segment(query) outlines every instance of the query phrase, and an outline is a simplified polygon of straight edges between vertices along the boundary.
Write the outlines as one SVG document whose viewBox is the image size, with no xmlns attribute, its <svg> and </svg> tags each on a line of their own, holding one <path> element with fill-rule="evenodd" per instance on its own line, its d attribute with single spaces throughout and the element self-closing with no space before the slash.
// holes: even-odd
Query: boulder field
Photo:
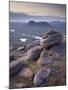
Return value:
<svg viewBox="0 0 68 90">
<path fill-rule="evenodd" d="M 66 54 L 65 55 L 66 51 L 66 42 L 64 40 L 67 38 L 62 37 L 61 33 L 60 33 L 56 31 L 52 30 L 48 32 L 43 34 L 42 38 L 43 39 L 39 41 L 34 43 L 34 42 L 31 44 L 26 46 L 25 48 L 27 48 L 27 50 L 21 57 L 16 59 L 16 57 L 14 60 L 14 55 L 10 57 L 10 58 L 12 62 L 11 61 L 9 65 L 10 71 L 10 75 L 11 79 L 14 77 L 22 77 L 26 78 L 33 81 L 32 82 L 33 87 L 51 86 L 64 85 L 66 84 L 66 58 L 65 60 Z M 31 88 L 31 85 L 24 84 L 20 82 L 19 82 L 16 84 L 15 85 L 17 88 L 22 87 L 26 87 L 30 86 Z M 32 71 L 32 68 L 30 68 L 31 63 L 33 66 L 33 63 L 36 63 L 37 67 L 39 66 L 40 67 L 36 72 L 36 66 Z M 35 69 L 36 73 L 34 73 L 34 71 Z M 30 83 L 31 82 L 27 83 L 30 84 Z M 29 63 L 26 62 L 31 62 Z"/>
</svg>

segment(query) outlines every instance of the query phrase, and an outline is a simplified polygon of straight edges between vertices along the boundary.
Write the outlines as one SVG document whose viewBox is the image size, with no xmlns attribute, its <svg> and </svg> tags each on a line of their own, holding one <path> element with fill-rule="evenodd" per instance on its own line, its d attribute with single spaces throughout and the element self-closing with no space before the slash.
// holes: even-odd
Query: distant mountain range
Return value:
<svg viewBox="0 0 68 90">
<path fill-rule="evenodd" d="M 19 13 L 9 12 L 9 18 L 10 16 L 9 20 L 10 18 L 10 22 L 24 22 L 33 21 L 31 20 L 36 21 L 38 22 L 39 21 L 65 21 L 65 17 L 53 16 L 38 16 L 28 15 L 24 13 Z"/>
<path fill-rule="evenodd" d="M 51 25 L 47 22 L 41 22 L 29 21 L 27 24 L 27 25 L 32 26 L 40 26 L 47 27 L 51 27 Z"/>
</svg>

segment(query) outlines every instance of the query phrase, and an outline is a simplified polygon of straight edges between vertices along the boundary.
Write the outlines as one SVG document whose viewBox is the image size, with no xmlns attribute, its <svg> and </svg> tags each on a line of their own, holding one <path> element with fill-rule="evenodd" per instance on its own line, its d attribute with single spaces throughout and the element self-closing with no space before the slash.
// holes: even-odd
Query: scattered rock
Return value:
<svg viewBox="0 0 68 90">
<path fill-rule="evenodd" d="M 66 83 L 66 63 L 65 59 L 66 47 L 65 48 L 66 43 L 66 37 L 64 37 L 65 40 L 62 40 L 62 35 L 58 32 L 54 31 L 50 31 L 46 33 L 45 33 L 40 41 L 32 43 L 26 46 L 26 52 L 24 53 L 20 53 L 20 52 L 18 53 L 18 52 L 13 55 L 11 55 L 10 56 L 10 62 L 9 66 L 10 70 L 10 77 L 16 76 L 22 78 L 20 77 L 27 79 L 26 81 L 29 80 L 28 82 L 29 84 L 28 86 L 27 83 L 25 83 L 17 82 L 15 85 L 16 88 L 23 88 L 31 86 L 30 87 L 33 85 L 33 81 L 34 82 L 34 86 L 40 87 L 43 86 L 48 86 L 61 85 L 65 85 Z M 17 47 L 15 50 L 21 51 L 25 49 L 24 47 L 20 47 L 20 48 L 17 49 Z M 37 60 L 37 63 L 35 62 L 37 64 L 39 64 L 33 67 L 31 66 L 30 68 L 30 65 L 34 65 L 35 64 L 31 64 L 35 61 Z M 18 57 L 16 61 L 15 57 L 16 56 L 13 56 L 18 54 L 19 59 Z M 33 60 L 35 60 L 33 61 L 28 63 L 27 61 L 31 60 L 29 61 Z M 29 83 L 29 81 L 32 81 L 32 84 Z M 21 54 L 20 58 L 19 56 L 19 53 L 20 55 Z M 29 66 L 29 67 L 27 66 L 28 64 Z M 38 69 L 36 68 L 39 67 Z M 34 76 L 35 73 L 35 78 Z M 33 71 L 34 70 L 36 71 Z M 34 81 L 33 80 L 34 78 Z"/>
<path fill-rule="evenodd" d="M 48 77 L 50 74 L 51 70 L 49 68 L 41 67 L 41 68 L 36 74 L 34 78 L 34 84 L 35 86 L 39 86 L 45 83 L 48 84 L 46 82 Z"/>
<path fill-rule="evenodd" d="M 43 40 L 41 40 L 40 45 L 44 47 L 44 48 L 48 48 L 60 43 L 61 43 L 62 39 L 62 37 L 60 33 L 55 31 L 49 31 L 49 32 L 44 35 L 46 36 L 43 36 Z"/>
</svg>

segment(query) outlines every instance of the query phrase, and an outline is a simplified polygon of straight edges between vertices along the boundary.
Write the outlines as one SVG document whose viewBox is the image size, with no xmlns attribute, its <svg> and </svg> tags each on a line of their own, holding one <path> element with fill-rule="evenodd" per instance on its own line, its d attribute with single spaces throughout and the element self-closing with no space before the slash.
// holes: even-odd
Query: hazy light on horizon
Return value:
<svg viewBox="0 0 68 90">
<path fill-rule="evenodd" d="M 52 4 L 42 3 L 38 3 L 24 2 L 17 2 L 13 1 L 15 2 L 11 1 L 10 2 L 10 11 L 18 13 L 24 13 L 30 15 L 35 15 L 39 16 L 37 15 L 42 16 L 40 15 L 44 16 L 48 16 L 46 15 L 53 16 L 64 16 L 65 18 L 66 9 L 66 5 L 62 4 L 64 5 L 60 4 Z"/>
</svg>

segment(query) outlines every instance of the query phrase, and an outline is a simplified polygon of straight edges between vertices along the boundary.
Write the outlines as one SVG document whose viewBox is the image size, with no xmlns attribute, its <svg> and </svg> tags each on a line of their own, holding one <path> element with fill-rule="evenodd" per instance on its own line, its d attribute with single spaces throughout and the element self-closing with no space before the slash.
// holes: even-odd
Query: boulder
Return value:
<svg viewBox="0 0 68 90">
<path fill-rule="evenodd" d="M 42 47 L 41 46 L 37 46 L 35 47 L 34 47 L 30 49 L 27 51 L 26 60 L 37 60 L 40 56 L 41 50 L 42 52 Z"/>
<path fill-rule="evenodd" d="M 41 53 L 39 60 L 36 62 L 42 66 L 43 65 L 44 65 L 49 68 L 51 69 L 51 71 L 50 75 L 48 79 L 48 86 L 61 85 L 65 85 L 66 83 L 66 67 L 65 69 L 66 65 L 65 54 L 65 43 L 61 42 L 59 45 L 53 46 L 50 50 L 46 51 L 48 50 L 43 50 Z"/>
<path fill-rule="evenodd" d="M 17 75 L 22 69 L 23 68 L 27 67 L 26 66 L 26 65 L 21 63 L 21 62 L 17 60 L 18 61 L 13 61 L 13 62 L 9 64 L 10 72 L 10 76 L 12 77 Z"/>
<path fill-rule="evenodd" d="M 26 48 L 28 50 L 34 47 L 39 46 L 40 46 L 40 41 L 38 40 L 36 41 L 35 41 L 32 43 L 27 45 Z"/>
<path fill-rule="evenodd" d="M 43 66 L 44 65 L 48 65 L 46 66 L 52 65 L 50 66 L 58 64 L 59 66 L 60 59 L 62 63 L 62 57 L 64 60 L 65 56 L 65 45 L 66 44 L 62 43 L 61 44 L 54 46 L 49 50 L 45 50 L 45 48 L 41 53 L 39 60 L 38 59 L 37 64 Z"/>
<path fill-rule="evenodd" d="M 60 33 L 55 31 L 50 31 L 44 35 L 42 41 L 41 39 L 40 45 L 44 47 L 45 48 L 49 48 L 60 43 L 61 43 L 62 39 L 62 37 Z"/>
<path fill-rule="evenodd" d="M 66 85 L 66 70 L 65 66 L 66 68 L 65 64 L 65 60 L 63 59 L 58 61 L 53 62 L 51 69 L 51 73 L 49 79 L 48 78 L 49 82 L 48 80 L 48 85 L 53 86 L 62 85 Z"/>
<path fill-rule="evenodd" d="M 29 78 L 27 79 L 32 79 L 33 77 L 33 73 L 30 68 L 26 67 L 25 69 L 24 67 L 18 75 L 20 77 Z"/>
<path fill-rule="evenodd" d="M 52 35 L 58 33 L 56 31 L 52 30 L 51 31 L 47 31 L 49 32 L 43 34 L 42 38 L 44 39 L 48 37 L 48 35 Z"/>
<path fill-rule="evenodd" d="M 65 85 L 66 83 L 66 64 L 65 53 L 66 51 L 65 50 L 66 46 L 65 48 L 65 43 L 62 43 L 58 45 L 51 48 L 52 54 L 53 52 L 53 58 L 52 56 L 53 61 L 51 67 L 51 74 L 49 80 L 49 85 Z"/>
<path fill-rule="evenodd" d="M 53 60 L 52 55 L 53 54 L 49 51 L 44 49 L 41 53 L 39 60 L 38 59 L 37 64 L 43 66 L 43 65 L 47 65 L 52 64 L 52 58 Z M 51 57 L 51 58 L 50 59 L 50 57 Z"/>
<path fill-rule="evenodd" d="M 65 42 L 61 42 L 60 44 L 55 46 L 51 48 L 51 52 L 56 53 L 60 54 L 58 55 L 63 55 L 64 56 L 66 52 L 66 46 Z"/>
<path fill-rule="evenodd" d="M 49 77 L 51 70 L 50 69 L 45 67 L 41 67 L 40 69 L 36 74 L 34 78 L 34 85 L 38 87 L 39 86 L 40 86 L 45 83 L 46 86 L 47 84 L 47 78 Z"/>
</svg>

